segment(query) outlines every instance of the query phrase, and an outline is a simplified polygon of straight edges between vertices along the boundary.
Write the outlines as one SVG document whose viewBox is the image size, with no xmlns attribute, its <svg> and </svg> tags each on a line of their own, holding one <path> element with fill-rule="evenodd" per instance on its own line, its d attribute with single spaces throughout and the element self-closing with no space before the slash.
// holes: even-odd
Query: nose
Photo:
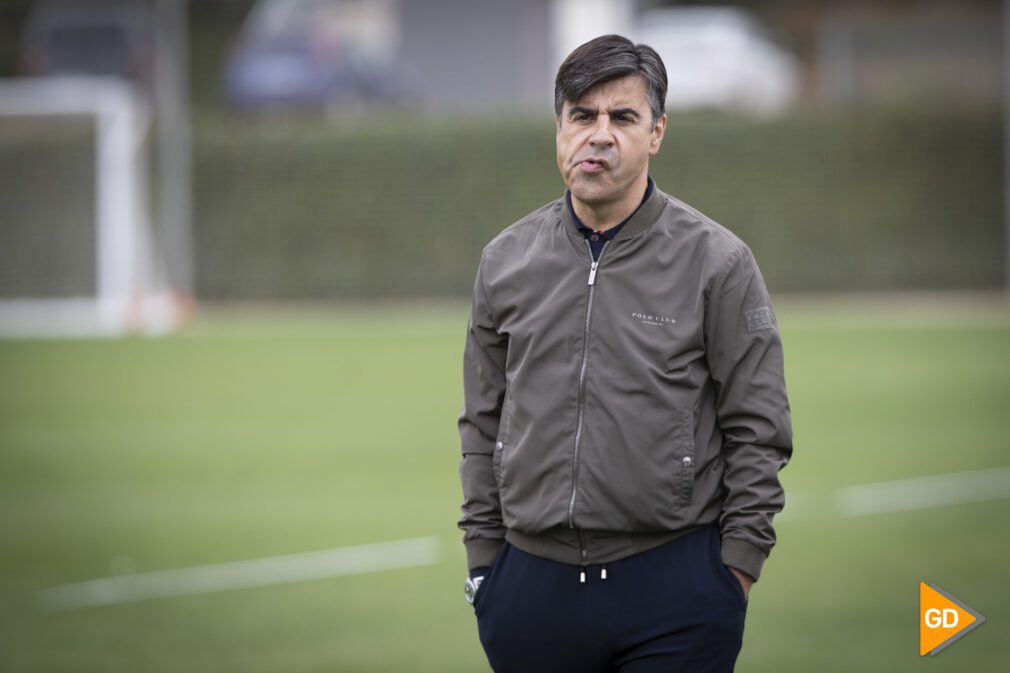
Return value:
<svg viewBox="0 0 1010 673">
<path fill-rule="evenodd" d="M 609 115 L 604 114 L 600 114 L 596 119 L 588 142 L 595 148 L 605 148 L 614 144 L 614 138 L 610 126 Z"/>
</svg>

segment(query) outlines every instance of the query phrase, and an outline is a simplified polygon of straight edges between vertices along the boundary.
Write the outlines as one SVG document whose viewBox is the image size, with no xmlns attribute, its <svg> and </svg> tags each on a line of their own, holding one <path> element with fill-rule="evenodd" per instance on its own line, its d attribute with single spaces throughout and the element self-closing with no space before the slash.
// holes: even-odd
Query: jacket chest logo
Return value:
<svg viewBox="0 0 1010 673">
<path fill-rule="evenodd" d="M 643 312 L 632 312 L 631 315 L 633 319 L 637 320 L 643 324 L 660 326 L 676 324 L 677 320 L 672 317 Z"/>
</svg>

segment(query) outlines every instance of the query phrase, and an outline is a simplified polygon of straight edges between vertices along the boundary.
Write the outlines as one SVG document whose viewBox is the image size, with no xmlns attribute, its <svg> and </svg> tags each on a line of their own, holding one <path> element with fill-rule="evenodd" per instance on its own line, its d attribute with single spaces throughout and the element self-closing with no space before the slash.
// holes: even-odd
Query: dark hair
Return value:
<svg viewBox="0 0 1010 673">
<path fill-rule="evenodd" d="M 555 81 L 555 114 L 560 119 L 564 101 L 575 103 L 593 86 L 636 73 L 643 77 L 647 86 L 647 93 L 654 125 L 664 113 L 667 88 L 667 73 L 662 60 L 653 48 L 643 44 L 636 45 L 627 38 L 612 34 L 596 38 L 577 47 L 560 66 Z"/>
</svg>

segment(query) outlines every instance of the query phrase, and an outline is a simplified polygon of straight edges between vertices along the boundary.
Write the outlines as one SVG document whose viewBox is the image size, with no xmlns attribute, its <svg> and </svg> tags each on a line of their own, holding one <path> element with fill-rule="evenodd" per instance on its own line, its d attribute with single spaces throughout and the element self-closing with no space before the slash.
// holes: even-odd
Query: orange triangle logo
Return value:
<svg viewBox="0 0 1010 673">
<path fill-rule="evenodd" d="M 934 584 L 920 583 L 920 657 L 927 654 L 934 655 L 985 621 L 985 617 Z"/>
</svg>

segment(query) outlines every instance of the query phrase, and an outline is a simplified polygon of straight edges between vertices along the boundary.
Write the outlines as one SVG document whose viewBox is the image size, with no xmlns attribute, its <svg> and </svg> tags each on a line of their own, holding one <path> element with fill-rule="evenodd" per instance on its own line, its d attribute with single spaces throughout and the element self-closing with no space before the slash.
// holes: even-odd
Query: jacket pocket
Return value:
<svg viewBox="0 0 1010 673">
<path fill-rule="evenodd" d="M 696 462 L 694 436 L 694 426 L 693 413 L 689 411 L 682 411 L 678 416 L 678 422 L 673 434 L 673 448 L 675 459 L 674 468 L 676 472 L 674 487 L 675 491 L 675 498 L 678 505 L 688 506 L 692 499 L 695 480 Z"/>
<path fill-rule="evenodd" d="M 676 410 L 666 412 L 664 427 L 647 423 L 630 424 L 623 435 L 612 440 L 584 444 L 579 467 L 580 489 L 576 505 L 577 525 L 583 529 L 632 532 L 656 532 L 673 530 L 683 526 L 694 489 L 695 459 L 692 412 Z"/>
<path fill-rule="evenodd" d="M 494 449 L 492 459 L 493 471 L 495 479 L 499 489 L 503 489 L 503 462 L 504 452 L 508 445 L 509 428 L 511 419 L 510 408 L 510 398 L 506 397 L 499 426 L 499 430 Z"/>
<path fill-rule="evenodd" d="M 493 471 L 496 483 L 500 490 L 502 486 L 502 455 L 504 448 L 504 442 L 499 438 L 496 443 L 492 456 Z"/>
</svg>

